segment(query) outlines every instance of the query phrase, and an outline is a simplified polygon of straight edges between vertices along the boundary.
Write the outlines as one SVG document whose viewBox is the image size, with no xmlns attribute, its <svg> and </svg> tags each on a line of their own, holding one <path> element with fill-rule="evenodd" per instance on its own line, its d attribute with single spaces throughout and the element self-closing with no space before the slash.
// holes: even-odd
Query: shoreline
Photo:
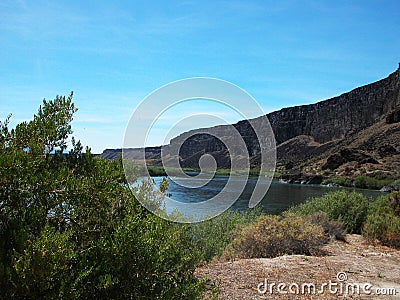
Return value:
<svg viewBox="0 0 400 300">
<path fill-rule="evenodd" d="M 359 179 L 365 178 L 368 176 L 344 177 L 329 177 L 318 174 L 304 174 L 300 173 L 294 174 L 282 174 L 276 171 L 273 177 L 273 181 L 278 181 L 282 184 L 298 185 L 317 186 L 331 188 L 343 188 L 373 191 L 379 191 L 383 193 L 386 193 L 399 190 L 398 185 L 390 185 L 395 182 L 398 182 L 400 177 L 395 177 L 391 175 L 395 178 L 391 183 L 386 184 L 377 185 L 377 188 L 373 188 L 366 186 L 354 184 Z M 169 177 L 162 166 L 148 166 L 150 177 Z M 232 173 L 227 169 L 217 169 L 215 173 L 214 177 L 228 177 Z M 188 168 L 183 168 L 183 171 L 187 174 L 191 173 L 194 175 L 200 173 L 200 169 Z M 248 176 L 250 178 L 259 177 L 259 170 L 255 169 L 250 169 Z M 243 172 L 237 171 L 234 176 L 246 175 L 244 171 Z M 338 184 L 341 182 L 345 183 L 347 184 Z M 172 169 L 172 177 L 174 171 Z"/>
</svg>

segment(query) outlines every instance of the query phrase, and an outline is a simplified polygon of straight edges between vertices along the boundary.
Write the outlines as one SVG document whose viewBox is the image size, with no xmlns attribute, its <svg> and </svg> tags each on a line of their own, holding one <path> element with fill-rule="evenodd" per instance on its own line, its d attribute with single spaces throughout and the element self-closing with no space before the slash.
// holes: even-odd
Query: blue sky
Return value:
<svg viewBox="0 0 400 300">
<path fill-rule="evenodd" d="M 123 134 L 131 113 L 146 95 L 163 85 L 183 78 L 200 76 L 220 78 L 238 85 L 254 97 L 266 112 L 289 106 L 313 103 L 342 93 L 385 77 L 396 69 L 400 58 L 400 4 L 395 1 L 162 1 L 8 1 L 0 0 L 0 118 L 4 119 L 9 113 L 13 113 L 13 124 L 30 119 L 44 98 L 49 99 L 75 91 L 74 102 L 79 109 L 73 123 L 74 135 L 97 153 L 106 148 L 122 147 Z M 241 117 L 206 104 L 202 106 L 197 103 L 169 112 L 169 116 L 184 117 L 194 112 L 219 113 L 232 123 Z M 149 144 L 160 144 L 165 140 L 162 130 L 172 118 L 164 117 L 165 124 L 160 121 Z"/>
</svg>

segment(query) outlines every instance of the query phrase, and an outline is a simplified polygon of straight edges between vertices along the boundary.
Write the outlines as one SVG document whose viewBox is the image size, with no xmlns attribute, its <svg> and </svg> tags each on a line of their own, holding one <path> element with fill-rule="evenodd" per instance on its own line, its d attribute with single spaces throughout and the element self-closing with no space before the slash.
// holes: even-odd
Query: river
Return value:
<svg viewBox="0 0 400 300">
<path fill-rule="evenodd" d="M 310 197 L 320 196 L 328 192 L 343 189 L 359 192 L 368 197 L 376 197 L 384 193 L 378 191 L 349 188 L 341 188 L 329 187 L 318 185 L 286 184 L 274 180 L 271 184 L 269 190 L 258 205 L 263 211 L 269 214 L 278 214 L 292 206 L 303 202 Z M 198 188 L 189 188 L 181 186 L 170 180 L 168 191 L 171 195 L 171 199 L 181 202 L 187 203 L 200 202 L 211 198 L 219 193 L 224 187 L 228 180 L 229 176 L 216 176 L 207 184 Z M 257 180 L 255 177 L 249 177 L 245 188 L 238 199 L 230 209 L 237 210 L 243 210 L 248 208 L 248 202 Z M 163 177 L 153 177 L 157 186 Z M 190 178 L 185 181 L 195 181 L 200 179 Z M 239 177 L 234 180 L 241 180 Z"/>
</svg>

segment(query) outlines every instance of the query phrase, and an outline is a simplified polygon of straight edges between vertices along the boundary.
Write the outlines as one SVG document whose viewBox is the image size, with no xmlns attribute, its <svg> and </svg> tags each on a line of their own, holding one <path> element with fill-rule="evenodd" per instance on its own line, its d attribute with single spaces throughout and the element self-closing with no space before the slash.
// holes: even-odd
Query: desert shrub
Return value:
<svg viewBox="0 0 400 300">
<path fill-rule="evenodd" d="M 365 222 L 362 234 L 371 242 L 378 240 L 384 245 L 391 247 L 400 248 L 400 192 L 393 192 L 391 194 L 377 198 L 371 205 L 369 214 Z"/>
<path fill-rule="evenodd" d="M 150 176 L 166 176 L 166 172 L 162 166 L 147 166 L 147 169 Z"/>
<path fill-rule="evenodd" d="M 348 187 L 352 186 L 352 181 L 346 178 L 327 178 L 329 179 L 325 179 L 322 183 L 324 185 L 326 185 L 330 183 L 336 184 L 342 186 Z"/>
<path fill-rule="evenodd" d="M 387 182 L 390 182 L 395 180 L 397 176 L 396 175 L 384 172 L 379 171 L 373 174 L 373 178 L 377 179 L 378 180 L 387 180 Z"/>
<path fill-rule="evenodd" d="M 400 217 L 387 213 L 383 214 L 373 213 L 368 216 L 363 230 L 363 234 L 370 242 L 374 242 L 378 240 L 384 245 L 396 248 L 400 248 Z"/>
<path fill-rule="evenodd" d="M 320 197 L 312 198 L 304 203 L 289 209 L 287 213 L 294 213 L 300 215 L 310 215 L 319 212 L 325 212 L 330 221 L 332 220 L 340 222 L 347 233 L 361 233 L 363 224 L 367 216 L 369 204 L 369 200 L 359 193 L 342 190 L 339 191 L 328 193 Z"/>
<path fill-rule="evenodd" d="M 372 177 L 366 176 L 359 176 L 355 178 L 354 182 L 354 186 L 358 188 L 369 189 L 381 189 L 383 186 L 388 185 L 392 185 L 394 178 L 393 176 L 385 174 L 386 173 L 377 173 L 376 175 Z"/>
<path fill-rule="evenodd" d="M 288 215 L 284 218 L 277 216 L 261 216 L 256 222 L 245 227 L 238 233 L 231 243 L 225 250 L 221 259 L 251 258 L 268 257 L 274 257 L 286 254 L 301 254 L 310 255 L 320 253 L 320 246 L 328 241 L 327 237 L 324 233 L 321 227 L 308 221 L 306 218 L 294 215 Z"/>
<path fill-rule="evenodd" d="M 396 179 L 398 180 L 393 181 L 390 185 L 394 187 L 398 190 L 400 190 L 400 179 Z"/>
<path fill-rule="evenodd" d="M 256 209 L 251 210 L 241 211 L 227 211 L 212 219 L 198 223 L 188 225 L 190 229 L 196 247 L 201 253 L 202 260 L 207 262 L 212 260 L 212 258 L 220 256 L 223 250 L 233 239 L 236 233 L 244 226 L 256 221 L 258 217 L 262 214 L 260 210 Z"/>
<path fill-rule="evenodd" d="M 400 216 L 400 191 L 396 192 L 393 192 L 387 196 L 390 203 L 390 206 L 393 211 L 394 215 L 399 216 Z"/>
<path fill-rule="evenodd" d="M 71 241 L 72 231 L 59 232 L 47 224 L 42 230 L 38 237 L 28 242 L 26 248 L 21 252 L 15 252 L 13 256 L 14 260 L 12 278 L 13 284 L 20 288 L 16 295 L 27 297 L 34 297 L 38 291 L 42 292 L 41 297 L 46 298 L 56 295 L 60 297 L 65 296 L 65 290 L 64 282 L 72 282 L 73 274 L 70 269 L 78 257 L 78 253 L 75 250 L 75 244 Z M 58 279 L 61 277 L 64 278 L 64 281 Z"/>
<path fill-rule="evenodd" d="M 345 241 L 346 232 L 345 231 L 342 227 L 341 223 L 336 221 L 330 220 L 329 219 L 326 213 L 321 212 L 308 215 L 305 217 L 312 223 L 318 225 L 323 229 L 324 233 L 332 239 L 338 240 Z"/>
<path fill-rule="evenodd" d="M 394 210 L 398 209 L 398 192 L 394 192 L 394 193 L 387 194 L 377 197 L 377 198 L 370 202 L 369 211 L 368 215 L 375 214 L 394 214 Z"/>
<path fill-rule="evenodd" d="M 366 176 L 359 176 L 355 178 L 354 182 L 354 186 L 358 188 L 367 189 L 379 189 L 383 187 L 384 186 L 380 184 L 379 180 Z"/>
</svg>

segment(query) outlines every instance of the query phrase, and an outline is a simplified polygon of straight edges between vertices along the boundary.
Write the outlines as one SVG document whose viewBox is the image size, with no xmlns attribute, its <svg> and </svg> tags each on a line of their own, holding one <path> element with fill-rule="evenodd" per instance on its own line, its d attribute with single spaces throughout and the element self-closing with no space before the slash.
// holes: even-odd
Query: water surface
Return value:
<svg viewBox="0 0 400 300">
<path fill-rule="evenodd" d="M 382 193 L 378 191 L 349 188 L 335 188 L 318 185 L 286 184 L 273 180 L 268 191 L 262 200 L 258 205 L 263 211 L 269 214 L 278 214 L 294 205 L 302 203 L 311 197 L 316 197 L 335 190 L 344 189 L 359 192 L 368 197 L 376 197 Z M 211 198 L 218 194 L 225 186 L 229 177 L 227 176 L 216 176 L 207 184 L 199 188 L 189 188 L 181 186 L 170 180 L 168 191 L 171 195 L 171 199 L 181 202 L 200 202 Z M 249 177 L 245 188 L 239 198 L 234 204 L 231 209 L 236 210 L 243 210 L 248 208 L 248 203 L 253 189 L 257 181 L 257 177 Z M 163 177 L 152 177 L 157 185 L 161 181 Z M 184 181 L 197 181 L 202 179 L 190 178 Z M 234 180 L 246 180 L 237 176 Z M 260 183 L 267 187 L 267 182 L 265 181 Z M 188 214 L 192 212 L 182 212 Z M 233 194 L 238 191 L 232 191 Z"/>
</svg>

